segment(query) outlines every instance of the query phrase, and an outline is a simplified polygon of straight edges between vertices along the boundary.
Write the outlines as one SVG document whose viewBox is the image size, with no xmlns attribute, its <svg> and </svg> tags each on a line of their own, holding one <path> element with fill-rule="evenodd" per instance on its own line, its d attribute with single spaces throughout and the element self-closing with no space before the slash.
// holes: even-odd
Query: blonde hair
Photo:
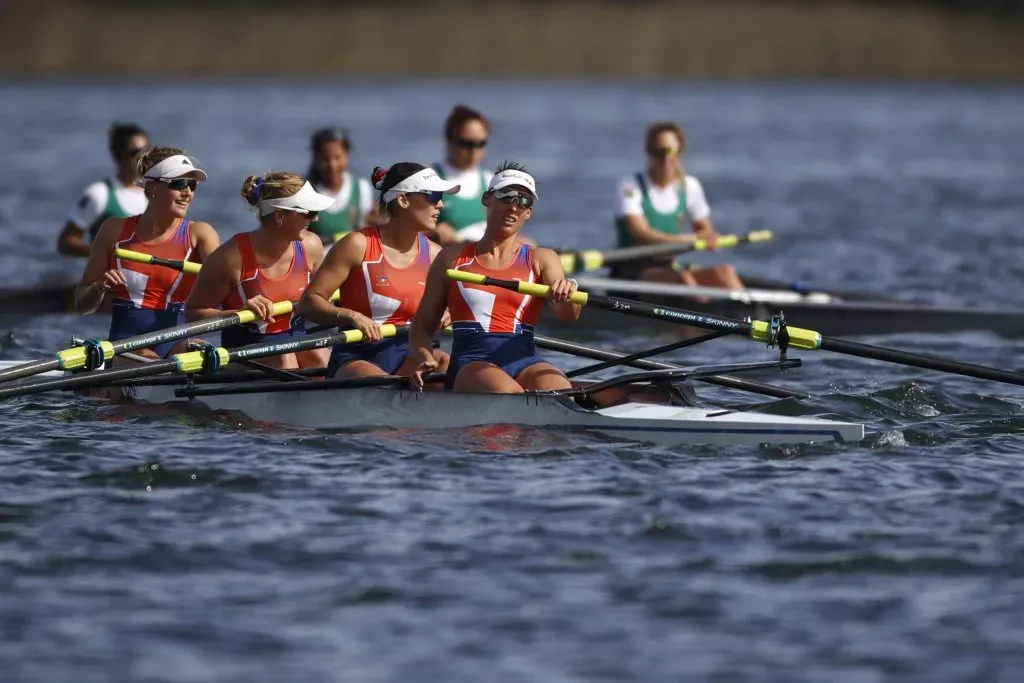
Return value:
<svg viewBox="0 0 1024 683">
<path fill-rule="evenodd" d="M 152 146 L 147 148 L 139 154 L 136 163 L 136 173 L 138 178 L 142 178 L 144 174 L 157 164 L 166 159 L 176 155 L 183 155 L 186 153 L 179 148 L 167 146 Z"/>
<path fill-rule="evenodd" d="M 240 194 L 250 206 L 257 206 L 260 201 L 288 197 L 297 193 L 305 185 L 306 179 L 303 175 L 290 172 L 269 172 L 261 176 L 251 175 L 246 178 L 240 189 Z"/>
</svg>

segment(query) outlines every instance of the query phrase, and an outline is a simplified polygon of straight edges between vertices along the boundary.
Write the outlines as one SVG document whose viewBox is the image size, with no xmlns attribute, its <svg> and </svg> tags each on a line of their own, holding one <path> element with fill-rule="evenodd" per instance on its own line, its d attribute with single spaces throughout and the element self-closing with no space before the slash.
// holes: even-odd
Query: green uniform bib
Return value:
<svg viewBox="0 0 1024 683">
<path fill-rule="evenodd" d="M 680 183 L 678 206 L 676 210 L 668 213 L 661 213 L 655 209 L 649 195 L 649 190 L 643 174 L 636 174 L 636 180 L 643 197 L 643 209 L 644 215 L 652 229 L 667 234 L 681 234 L 686 218 L 687 198 L 685 186 L 685 182 Z M 618 247 L 629 247 L 637 244 L 627 229 L 625 216 L 617 218 L 618 242 Z"/>
<path fill-rule="evenodd" d="M 329 209 L 320 212 L 317 221 L 311 225 L 309 229 L 320 237 L 324 244 L 327 245 L 339 240 L 346 234 L 364 226 L 356 225 L 360 217 L 366 213 L 366 208 L 361 206 L 361 194 L 358 182 L 351 174 L 346 173 L 343 182 L 350 183 L 352 188 L 347 203 L 336 209 L 337 203 Z M 318 187 L 318 192 L 322 189 Z"/>
<path fill-rule="evenodd" d="M 480 170 L 480 193 L 470 198 L 466 198 L 453 194 L 444 196 L 444 206 L 441 210 L 438 221 L 450 224 L 457 231 L 474 224 L 486 221 L 486 211 L 481 201 L 483 194 L 487 187 L 487 178 L 485 172 Z M 440 164 L 434 164 L 433 168 L 441 178 L 446 178 Z"/>
<path fill-rule="evenodd" d="M 88 231 L 90 241 L 94 240 L 103 222 L 109 218 L 125 218 L 129 216 L 117 200 L 115 187 L 112 180 L 104 179 L 108 192 L 107 202 L 104 209 L 94 222 L 89 226 Z"/>
</svg>

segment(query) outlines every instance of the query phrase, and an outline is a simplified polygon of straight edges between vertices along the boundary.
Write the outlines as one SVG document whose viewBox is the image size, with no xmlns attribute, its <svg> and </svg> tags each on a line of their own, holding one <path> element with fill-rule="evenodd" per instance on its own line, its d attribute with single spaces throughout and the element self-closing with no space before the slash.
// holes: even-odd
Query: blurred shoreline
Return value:
<svg viewBox="0 0 1024 683">
<path fill-rule="evenodd" d="M 1024 80 L 1024 22 L 1019 18 L 958 13 L 919 5 L 820 0 L 708 0 L 704 2 L 510 0 L 499 5 L 471 0 L 427 0 L 420 2 L 282 2 L 218 0 L 183 3 L 144 3 L 115 0 L 9 0 L 0 5 L 0 75 L 16 78 L 77 77 L 250 77 L 294 75 L 300 77 L 580 77 L 726 79 L 735 80 L 826 79 L 1011 82 Z"/>
</svg>

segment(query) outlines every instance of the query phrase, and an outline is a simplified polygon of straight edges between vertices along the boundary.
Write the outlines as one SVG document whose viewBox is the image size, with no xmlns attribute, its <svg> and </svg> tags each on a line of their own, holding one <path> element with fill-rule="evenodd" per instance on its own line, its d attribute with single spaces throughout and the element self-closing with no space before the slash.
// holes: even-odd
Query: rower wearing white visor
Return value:
<svg viewBox="0 0 1024 683">
<path fill-rule="evenodd" d="M 380 324 L 408 325 L 419 305 L 430 264 L 441 248 L 427 237 L 435 228 L 446 198 L 458 192 L 459 186 L 438 176 L 434 170 L 414 162 L 401 162 L 387 169 L 375 168 L 372 180 L 379 193 L 377 211 L 379 224 L 347 235 L 331 249 L 306 291 L 299 306 L 300 312 L 314 322 L 362 330 L 368 341 L 364 343 L 341 345 L 333 350 L 328 367 L 328 376 L 410 375 L 416 366 L 409 356 L 409 344 L 406 336 L 381 339 Z M 447 354 L 432 349 L 431 356 L 442 372 L 447 365 Z M 329 297 L 336 288 L 341 290 L 340 308 L 331 303 Z"/>
<path fill-rule="evenodd" d="M 260 342 L 282 341 L 306 335 L 305 322 L 297 313 L 273 316 L 273 303 L 285 301 L 298 301 L 323 258 L 324 248 L 319 237 L 307 228 L 318 219 L 318 213 L 332 206 L 335 199 L 317 192 L 303 176 L 294 173 L 279 172 L 246 177 L 240 192 L 247 203 L 258 209 L 260 224 L 254 231 L 237 234 L 213 254 L 203 268 L 187 305 L 187 317 L 190 321 L 209 318 L 248 308 L 258 316 L 259 322 L 228 328 L 222 332 L 221 345 L 227 349 Z M 263 361 L 284 369 L 325 367 L 328 356 L 326 348 L 276 356 Z"/>
<path fill-rule="evenodd" d="M 76 295 L 75 310 L 84 314 L 96 311 L 109 291 L 113 300 L 111 323 L 108 339 L 112 341 L 143 334 L 184 323 L 184 304 L 195 282 L 195 276 L 163 266 L 123 260 L 116 255 L 117 248 L 138 251 L 162 259 L 204 262 L 220 244 L 219 236 L 209 223 L 187 220 L 186 215 L 199 183 L 206 180 L 207 174 L 178 148 L 158 146 L 138 154 L 138 171 L 148 203 L 141 215 L 124 218 L 108 218 L 101 226 L 94 242 Z M 139 352 L 149 357 L 165 357 L 184 348 L 184 343 L 168 342 Z"/>
<path fill-rule="evenodd" d="M 559 256 L 549 249 L 532 246 L 523 242 L 520 233 L 538 198 L 535 180 L 521 164 L 506 161 L 497 170 L 482 200 L 486 210 L 486 230 L 479 242 L 445 248 L 431 267 L 424 295 L 412 324 L 410 338 L 411 353 L 418 366 L 413 376 L 414 386 L 421 387 L 423 374 L 439 369 L 432 352 L 432 338 L 447 308 L 454 334 L 452 353 L 446 377 L 446 387 L 460 391 L 518 393 L 527 390 L 552 390 L 569 388 L 570 384 L 564 373 L 538 355 L 532 332 L 546 300 L 503 289 L 497 289 L 448 279 L 445 272 L 451 268 L 498 278 L 544 283 L 552 288 L 551 299 L 556 315 L 567 322 L 578 319 L 580 307 L 569 302 L 577 283 L 566 278 Z"/>
</svg>

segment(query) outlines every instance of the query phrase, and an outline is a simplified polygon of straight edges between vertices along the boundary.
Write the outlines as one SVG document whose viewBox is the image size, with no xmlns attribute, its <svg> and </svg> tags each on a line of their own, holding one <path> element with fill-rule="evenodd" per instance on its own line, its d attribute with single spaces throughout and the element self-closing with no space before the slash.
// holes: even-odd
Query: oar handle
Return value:
<svg viewBox="0 0 1024 683">
<path fill-rule="evenodd" d="M 732 234 L 719 236 L 716 241 L 716 248 L 725 248 L 734 247 L 740 244 L 749 243 L 757 243 L 766 241 L 770 241 L 773 237 L 773 233 L 769 230 L 761 230 L 759 231 L 754 231 L 741 235 Z M 710 249 L 710 241 L 701 238 L 697 238 L 693 245 L 693 251 L 704 251 Z"/>
<path fill-rule="evenodd" d="M 446 274 L 449 279 L 474 284 L 500 287 L 538 298 L 549 298 L 552 289 L 546 285 L 515 280 L 503 280 L 492 278 L 479 274 L 453 269 L 447 269 Z M 577 290 L 572 296 L 571 301 L 576 304 L 585 305 L 588 301 L 588 293 Z"/>
<path fill-rule="evenodd" d="M 190 274 L 198 274 L 201 268 L 201 264 L 189 261 L 167 259 L 136 251 L 118 248 L 115 251 L 116 256 L 125 260 L 148 264 L 160 265 Z"/>
</svg>

